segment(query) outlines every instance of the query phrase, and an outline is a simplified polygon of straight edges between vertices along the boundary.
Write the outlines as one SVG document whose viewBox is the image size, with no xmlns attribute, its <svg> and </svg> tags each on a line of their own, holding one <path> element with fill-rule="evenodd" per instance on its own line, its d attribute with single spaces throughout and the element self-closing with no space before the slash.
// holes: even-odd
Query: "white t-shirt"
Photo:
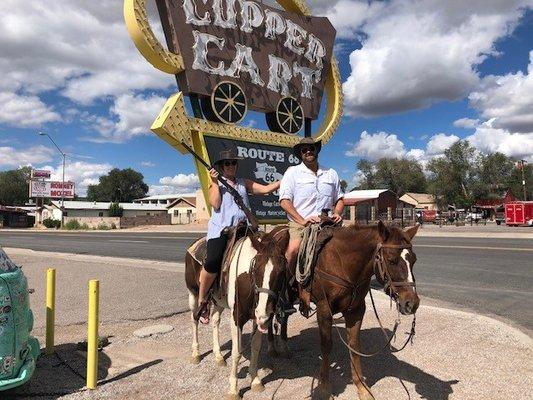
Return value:
<svg viewBox="0 0 533 400">
<path fill-rule="evenodd" d="M 287 199 L 292 202 L 296 210 L 304 219 L 321 214 L 322 209 L 329 209 L 331 214 L 337 201 L 345 196 L 341 190 L 338 174 L 335 170 L 318 165 L 317 175 L 302 163 L 296 166 L 289 167 L 282 178 L 279 193 L 279 200 Z M 289 215 L 289 220 L 293 220 Z"/>
</svg>

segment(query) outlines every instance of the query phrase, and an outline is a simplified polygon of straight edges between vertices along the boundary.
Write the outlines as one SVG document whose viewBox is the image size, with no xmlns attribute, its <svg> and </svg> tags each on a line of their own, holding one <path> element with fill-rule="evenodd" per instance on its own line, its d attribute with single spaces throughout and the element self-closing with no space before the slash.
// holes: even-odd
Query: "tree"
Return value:
<svg viewBox="0 0 533 400">
<path fill-rule="evenodd" d="M 473 187 L 473 198 L 478 199 L 501 198 L 502 194 L 509 188 L 514 167 L 514 163 L 511 158 L 501 153 L 497 152 L 479 156 L 477 163 L 476 181 Z"/>
<path fill-rule="evenodd" d="M 347 189 L 348 183 L 344 180 L 340 180 L 340 187 L 343 193 L 347 192 L 346 191 L 346 187 Z"/>
<path fill-rule="evenodd" d="M 120 206 L 119 203 L 111 203 L 109 207 L 109 217 L 122 217 L 123 215 L 123 207 Z"/>
<path fill-rule="evenodd" d="M 516 198 L 522 200 L 524 199 L 524 193 L 522 181 L 522 170 L 514 166 L 511 172 L 511 175 L 509 179 L 509 187 Z M 528 163 L 523 166 L 523 175 L 526 185 L 526 192 L 527 200 L 533 200 L 533 167 L 532 163 Z"/>
<path fill-rule="evenodd" d="M 362 159 L 357 162 L 357 167 L 362 174 L 363 178 L 359 185 L 359 189 L 376 189 L 375 180 L 375 168 L 373 162 L 366 160 Z"/>
<path fill-rule="evenodd" d="M 382 158 L 375 165 L 375 173 L 374 178 L 378 187 L 390 189 L 400 197 L 407 192 L 424 193 L 426 190 L 426 178 L 423 172 L 423 168 L 417 161 L 405 159 L 386 158 Z"/>
<path fill-rule="evenodd" d="M 0 172 L 0 204 L 14 206 L 22 206 L 29 200 L 29 181 L 31 173 L 31 167 L 23 167 L 19 169 Z"/>
<path fill-rule="evenodd" d="M 449 204 L 454 204 L 459 207 L 468 207 L 472 204 L 473 198 L 473 191 L 476 180 L 475 155 L 475 149 L 470 145 L 468 141 L 458 141 L 444 151 L 444 157 L 431 160 L 427 165 L 427 169 L 431 174 L 429 182 L 429 192 L 435 195 L 439 206 L 445 208 Z"/>
<path fill-rule="evenodd" d="M 88 185 L 87 200 L 92 201 L 130 202 L 135 199 L 145 197 L 148 191 L 148 186 L 143 182 L 144 177 L 142 174 L 130 168 L 121 170 L 116 167 L 106 175 L 99 178 L 99 183 L 96 185 Z"/>
</svg>

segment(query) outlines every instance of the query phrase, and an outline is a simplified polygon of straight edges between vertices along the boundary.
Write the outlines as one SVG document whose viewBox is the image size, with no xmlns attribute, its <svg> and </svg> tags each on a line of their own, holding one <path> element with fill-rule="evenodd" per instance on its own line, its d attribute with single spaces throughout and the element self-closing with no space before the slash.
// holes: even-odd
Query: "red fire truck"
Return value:
<svg viewBox="0 0 533 400">
<path fill-rule="evenodd" d="M 533 201 L 513 201 L 505 204 L 505 221 L 508 226 L 513 226 L 526 225 L 533 226 Z"/>
</svg>

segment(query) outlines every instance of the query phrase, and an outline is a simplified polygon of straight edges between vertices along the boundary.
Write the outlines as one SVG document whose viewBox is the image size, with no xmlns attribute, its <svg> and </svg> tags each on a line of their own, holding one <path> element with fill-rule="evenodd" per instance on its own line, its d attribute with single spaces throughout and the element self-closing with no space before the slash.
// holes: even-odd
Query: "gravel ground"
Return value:
<svg viewBox="0 0 533 400">
<path fill-rule="evenodd" d="M 187 312 L 175 316 L 148 321 L 105 323 L 99 332 L 103 335 L 111 335 L 110 344 L 100 354 L 100 372 L 98 389 L 91 391 L 84 390 L 85 361 L 84 354 L 76 350 L 76 343 L 85 336 L 85 327 L 80 325 L 61 327 L 57 332 L 57 356 L 42 357 L 32 381 L 20 388 L 3 393 L 2 399 L 20 398 L 43 399 L 220 399 L 227 390 L 229 367 L 217 367 L 210 349 L 211 341 L 210 328 L 202 327 L 200 334 L 200 342 L 203 359 L 197 366 L 189 363 L 190 347 L 190 320 Z M 417 314 L 417 333 L 414 344 L 397 354 L 385 353 L 363 361 L 363 371 L 377 399 L 458 399 L 479 400 L 504 398 L 530 399 L 533 373 L 533 345 L 530 337 L 496 320 L 472 314 L 422 305 Z M 252 393 L 246 376 L 248 367 L 250 326 L 245 327 L 244 344 L 245 352 L 239 370 L 239 387 L 244 398 L 267 399 L 298 399 L 315 398 L 316 379 L 319 363 L 319 340 L 315 317 L 307 320 L 300 316 L 292 316 L 289 327 L 291 359 L 270 358 L 263 346 L 259 362 L 265 388 L 264 393 Z M 331 376 L 333 395 L 339 399 L 353 398 L 357 396 L 349 371 L 349 355 L 334 331 L 334 346 L 331 358 Z M 363 350 L 371 351 L 384 342 L 372 312 L 368 311 L 362 331 Z M 133 331 L 143 326 L 166 323 L 176 327 L 171 333 L 143 339 L 133 337 Z M 377 303 L 385 326 L 391 326 L 395 317 L 385 296 L 378 293 Z M 227 312 L 222 318 L 221 339 L 223 354 L 230 358 L 230 338 Z M 407 331 L 410 325 L 410 317 L 403 317 L 399 332 Z M 41 337 L 45 333 L 41 327 L 35 333 Z"/>
</svg>

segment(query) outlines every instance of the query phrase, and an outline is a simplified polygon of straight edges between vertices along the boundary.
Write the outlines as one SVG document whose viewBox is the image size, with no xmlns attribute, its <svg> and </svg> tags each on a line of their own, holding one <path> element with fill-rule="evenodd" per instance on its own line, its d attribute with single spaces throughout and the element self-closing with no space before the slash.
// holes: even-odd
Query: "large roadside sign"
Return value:
<svg viewBox="0 0 533 400">
<path fill-rule="evenodd" d="M 221 149 L 233 148 L 244 158 L 239 167 L 239 175 L 260 182 L 280 179 L 288 167 L 299 162 L 292 154 L 291 148 L 305 135 L 326 144 L 332 136 L 339 124 L 342 111 L 342 94 L 339 70 L 333 54 L 335 30 L 327 18 L 313 16 L 303 0 L 277 0 L 282 9 L 267 6 L 260 1 L 244 0 L 156 0 L 166 40 L 166 46 L 162 45 L 154 35 L 148 21 L 145 0 L 124 0 L 124 11 L 127 28 L 138 50 L 155 67 L 166 73 L 175 75 L 180 91 L 170 97 L 151 127 L 152 131 L 184 155 L 191 148 L 208 162 L 215 159 Z M 287 217 L 278 204 L 276 195 L 250 197 L 252 210 L 261 222 L 282 222 Z M 268 130 L 254 129 L 242 124 L 248 110 L 264 113 Z M 209 178 L 207 169 L 196 160 L 198 174 L 206 199 Z M 326 110 L 322 121 L 313 132 L 313 121 L 319 117 L 323 94 L 325 94 Z M 193 116 L 187 114 L 184 102 L 186 95 L 192 104 Z"/>
<path fill-rule="evenodd" d="M 36 180 L 30 180 L 29 192 L 30 190 L 29 197 L 32 198 L 47 198 L 58 199 L 62 198 L 69 199 L 73 199 L 75 196 L 75 183 L 73 182 L 44 181 Z"/>
</svg>

